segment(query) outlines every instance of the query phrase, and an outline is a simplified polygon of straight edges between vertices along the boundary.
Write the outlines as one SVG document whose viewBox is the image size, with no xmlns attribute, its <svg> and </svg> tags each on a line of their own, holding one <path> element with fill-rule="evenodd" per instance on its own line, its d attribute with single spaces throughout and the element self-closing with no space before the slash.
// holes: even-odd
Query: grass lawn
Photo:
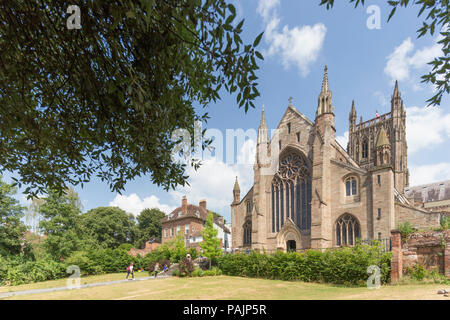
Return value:
<svg viewBox="0 0 450 320">
<path fill-rule="evenodd" d="M 349 288 L 323 284 L 245 278 L 224 276 L 216 277 L 188 278 L 173 277 L 164 279 L 154 279 L 145 281 L 120 283 L 106 286 L 39 294 L 35 294 L 12 297 L 7 299 L 62 299 L 66 300 L 73 299 L 93 299 L 140 300 L 145 299 L 166 300 L 175 299 L 224 300 L 271 299 L 275 300 L 292 299 L 367 299 L 371 300 L 378 299 L 433 299 L 450 301 L 449 297 L 435 294 L 440 289 L 450 289 L 448 285 L 434 284 L 400 285 L 383 286 L 379 289 L 355 288 Z M 59 280 L 18 287 L 14 287 L 14 291 L 41 288 L 57 287 L 65 284 L 64 280 Z M 124 279 L 124 274 L 112 274 L 114 275 L 95 276 L 82 279 L 82 283 L 91 283 L 108 280 Z M 144 273 L 139 276 L 145 276 L 148 274 Z"/>
<path fill-rule="evenodd" d="M 37 289 L 44 289 L 51 288 L 62 287 L 66 286 L 67 279 L 58 279 L 60 280 L 55 280 L 35 283 L 15 286 L 0 286 L 0 293 L 9 292 L 30 290 Z M 80 284 L 88 284 L 102 282 L 110 281 L 121 280 L 125 279 L 127 273 L 113 273 L 111 274 L 99 275 L 95 276 L 81 277 Z M 135 278 L 140 278 L 149 277 L 148 272 L 134 272 Z"/>
</svg>

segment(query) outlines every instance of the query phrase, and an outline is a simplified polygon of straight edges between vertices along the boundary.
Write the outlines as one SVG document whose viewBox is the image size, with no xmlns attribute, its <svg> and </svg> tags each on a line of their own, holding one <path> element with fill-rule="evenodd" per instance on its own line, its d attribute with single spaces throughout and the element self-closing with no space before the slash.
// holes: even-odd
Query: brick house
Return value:
<svg viewBox="0 0 450 320">
<path fill-rule="evenodd" d="M 182 198 L 182 205 L 174 210 L 162 220 L 162 232 L 161 243 L 163 244 L 167 241 L 174 240 L 179 232 L 183 233 L 187 248 L 198 248 L 203 239 L 201 233 L 206 222 L 206 219 L 209 212 L 207 208 L 206 200 L 201 200 L 198 205 L 188 204 L 186 196 Z M 221 247 L 227 251 L 230 249 L 230 230 L 225 225 L 224 217 L 219 216 L 214 216 L 214 226 L 218 231 L 218 237 L 221 241 Z"/>
</svg>

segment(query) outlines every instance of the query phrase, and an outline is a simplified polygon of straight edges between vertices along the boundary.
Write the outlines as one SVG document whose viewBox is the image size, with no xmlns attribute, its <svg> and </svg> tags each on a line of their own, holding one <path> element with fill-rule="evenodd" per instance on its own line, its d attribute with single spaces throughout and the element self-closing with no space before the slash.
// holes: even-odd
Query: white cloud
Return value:
<svg viewBox="0 0 450 320">
<path fill-rule="evenodd" d="M 436 43 L 442 39 L 442 36 L 438 36 L 433 45 L 417 50 L 413 53 L 414 49 L 414 45 L 410 37 L 406 39 L 397 47 L 394 50 L 387 58 L 387 63 L 384 72 L 391 77 L 392 81 L 398 80 L 400 81 L 405 80 L 410 78 L 410 74 L 411 68 L 416 69 L 420 69 L 429 66 L 426 64 L 435 58 L 443 54 L 442 51 L 442 46 L 443 45 Z M 413 89 L 417 91 L 417 88 Z"/>
<path fill-rule="evenodd" d="M 441 163 L 428 165 L 416 166 L 410 166 L 411 175 L 411 179 L 410 184 L 412 186 L 416 186 L 435 182 L 439 181 L 450 180 L 450 163 L 446 162 Z"/>
<path fill-rule="evenodd" d="M 408 147 L 408 153 L 412 154 L 420 150 L 428 149 L 441 144 L 450 139 L 450 113 L 446 113 L 439 107 L 411 107 L 406 109 L 407 116 L 406 119 L 406 131 Z"/>
<path fill-rule="evenodd" d="M 136 216 L 143 210 L 147 208 L 151 209 L 156 207 L 167 214 L 176 208 L 174 207 L 160 203 L 160 199 L 154 195 L 141 199 L 137 194 L 133 193 L 128 196 L 124 195 L 116 195 L 113 201 L 109 202 L 109 206 L 116 206 Z"/>
<path fill-rule="evenodd" d="M 384 95 L 381 91 L 377 91 L 372 94 L 376 97 L 377 97 L 379 102 L 381 106 L 385 107 L 389 105 L 389 101 L 388 96 Z"/>
<path fill-rule="evenodd" d="M 386 66 L 384 70 L 386 74 L 390 76 L 394 80 L 403 80 L 409 78 L 409 65 L 407 55 L 413 50 L 414 46 L 410 38 L 406 38 L 401 45 L 395 48 L 394 52 L 390 54 L 387 58 L 388 60 Z"/>
<path fill-rule="evenodd" d="M 257 11 L 265 20 L 269 19 L 269 18 L 273 11 L 275 9 L 279 6 L 280 2 L 279 0 L 260 0 L 258 4 Z"/>
<path fill-rule="evenodd" d="M 348 141 L 349 137 L 349 133 L 350 132 L 346 131 L 343 136 L 336 136 L 335 140 L 345 149 L 347 148 Z"/>
<path fill-rule="evenodd" d="M 236 176 L 238 176 L 241 193 L 242 198 L 253 184 L 253 165 L 255 157 L 255 150 L 256 146 L 255 141 L 249 139 L 241 146 L 238 158 L 238 164 L 227 164 L 221 160 L 214 158 L 205 160 L 196 172 L 192 167 L 188 168 L 187 173 L 190 186 L 180 187 L 170 193 L 177 204 L 181 201 L 182 196 L 186 195 L 189 203 L 196 204 L 203 199 L 207 199 L 207 207 L 224 215 L 229 217 L 230 209 L 230 205 L 233 199 L 232 192 Z"/>
<path fill-rule="evenodd" d="M 286 25 L 279 31 L 280 18 L 279 20 L 277 9 L 280 4 L 278 0 L 260 0 L 257 11 L 262 17 L 266 24 L 265 35 L 265 39 L 269 46 L 266 55 L 270 56 L 279 55 L 282 63 L 285 69 L 289 68 L 291 65 L 295 65 L 304 77 L 309 73 L 310 65 L 315 62 L 322 48 L 327 30 L 324 24 L 318 23 L 312 26 L 306 25 L 300 27 L 296 26 L 291 29 Z"/>
</svg>

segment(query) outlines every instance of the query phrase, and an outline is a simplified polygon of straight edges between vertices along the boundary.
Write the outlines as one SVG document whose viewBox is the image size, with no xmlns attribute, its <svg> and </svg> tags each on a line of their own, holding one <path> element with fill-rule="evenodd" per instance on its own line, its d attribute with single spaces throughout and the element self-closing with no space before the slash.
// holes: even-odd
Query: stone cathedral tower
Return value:
<svg viewBox="0 0 450 320">
<path fill-rule="evenodd" d="M 362 168 L 371 169 L 375 164 L 374 160 L 376 157 L 376 140 L 382 128 L 385 130 L 390 146 L 392 155 L 391 162 L 394 172 L 394 178 L 395 188 L 401 192 L 409 185 L 409 171 L 407 167 L 406 117 L 405 109 L 398 87 L 398 83 L 396 80 L 394 91 L 391 100 L 391 111 L 385 114 L 377 116 L 376 118 L 363 122 L 361 116 L 359 125 L 356 121 L 357 116 L 355 104 L 353 101 L 349 117 L 349 132 L 348 153 Z"/>
</svg>

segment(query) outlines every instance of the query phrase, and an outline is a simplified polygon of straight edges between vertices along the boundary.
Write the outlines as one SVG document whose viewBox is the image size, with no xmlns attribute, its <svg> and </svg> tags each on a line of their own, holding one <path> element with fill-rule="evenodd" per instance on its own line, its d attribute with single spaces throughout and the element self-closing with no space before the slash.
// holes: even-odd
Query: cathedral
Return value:
<svg viewBox="0 0 450 320">
<path fill-rule="evenodd" d="M 258 133 L 254 171 L 254 184 L 242 199 L 237 177 L 233 190 L 233 201 L 231 205 L 232 249 L 279 250 L 285 251 L 311 248 L 316 249 L 354 245 L 358 239 L 365 240 L 390 238 L 390 233 L 400 223 L 408 221 L 417 228 L 439 227 L 442 212 L 430 210 L 417 203 L 405 193 L 409 188 L 409 173 L 407 164 L 406 113 L 397 82 L 391 99 L 391 110 L 370 120 L 357 122 L 357 111 L 353 101 L 349 115 L 349 139 L 346 150 L 335 138 L 335 118 L 326 66 L 314 121 L 310 120 L 293 106 L 291 100 L 275 132 L 270 140 L 263 107 Z"/>
</svg>

